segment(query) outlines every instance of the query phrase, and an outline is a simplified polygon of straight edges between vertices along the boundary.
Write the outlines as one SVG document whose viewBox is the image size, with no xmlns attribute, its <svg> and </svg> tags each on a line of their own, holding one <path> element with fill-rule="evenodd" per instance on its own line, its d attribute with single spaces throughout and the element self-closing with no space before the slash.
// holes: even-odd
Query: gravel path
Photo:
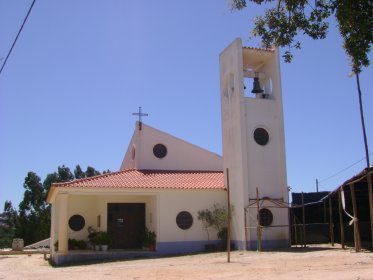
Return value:
<svg viewBox="0 0 373 280">
<path fill-rule="evenodd" d="M 214 253 L 153 259 L 131 260 L 94 264 L 81 265 L 62 267 L 53 267 L 43 259 L 43 255 L 20 255 L 0 256 L 0 279 L 65 280 L 70 279 L 84 280 L 97 279 L 101 280 L 110 279 L 220 279 L 274 279 L 278 280 L 299 279 L 319 279 L 326 280 L 331 279 L 335 280 L 352 279 L 360 280 L 373 279 L 373 252 L 356 253 L 350 250 L 323 248 L 318 247 L 313 249 L 292 249 L 287 252 L 258 252 L 236 251 L 231 253 L 231 263 L 227 263 L 227 253 Z"/>
</svg>

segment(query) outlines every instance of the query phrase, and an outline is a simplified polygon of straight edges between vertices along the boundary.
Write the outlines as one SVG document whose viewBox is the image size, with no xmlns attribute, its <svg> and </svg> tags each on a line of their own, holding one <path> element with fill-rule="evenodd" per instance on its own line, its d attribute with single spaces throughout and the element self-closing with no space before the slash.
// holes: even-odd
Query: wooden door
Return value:
<svg viewBox="0 0 373 280">
<path fill-rule="evenodd" d="M 108 232 L 112 235 L 113 239 L 110 248 L 115 249 L 137 249 L 142 247 L 142 238 L 145 228 L 145 203 L 108 203 Z"/>
</svg>

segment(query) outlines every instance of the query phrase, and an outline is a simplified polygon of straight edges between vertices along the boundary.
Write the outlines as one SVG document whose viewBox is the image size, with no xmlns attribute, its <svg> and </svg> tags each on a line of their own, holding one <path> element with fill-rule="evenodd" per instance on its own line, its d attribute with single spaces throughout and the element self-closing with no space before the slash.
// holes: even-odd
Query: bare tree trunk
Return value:
<svg viewBox="0 0 373 280">
<path fill-rule="evenodd" d="M 362 100 L 362 95 L 360 87 L 359 73 L 354 73 L 356 74 L 356 78 L 358 91 L 359 101 L 360 109 L 361 121 L 363 132 L 364 143 L 365 147 L 365 151 L 367 167 L 368 168 L 370 167 L 369 154 L 369 152 L 367 140 L 366 131 L 364 118 Z"/>
<path fill-rule="evenodd" d="M 369 173 L 370 164 L 369 157 L 369 153 L 367 139 L 365 125 L 363 111 L 362 100 L 362 96 L 360 86 L 359 75 L 360 74 L 356 73 L 356 77 L 358 90 L 359 100 L 361 119 L 363 133 L 365 149 L 367 167 L 366 172 L 368 188 L 369 202 L 370 217 L 371 231 L 371 242 L 373 247 L 373 208 L 372 189 L 372 181 L 371 176 Z"/>
</svg>

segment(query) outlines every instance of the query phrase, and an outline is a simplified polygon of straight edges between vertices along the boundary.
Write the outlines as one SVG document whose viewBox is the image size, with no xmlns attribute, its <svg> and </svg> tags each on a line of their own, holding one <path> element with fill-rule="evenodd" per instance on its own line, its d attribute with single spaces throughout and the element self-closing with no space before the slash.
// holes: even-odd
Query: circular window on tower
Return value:
<svg viewBox="0 0 373 280">
<path fill-rule="evenodd" d="M 269 140 L 269 135 L 266 129 L 262 128 L 256 128 L 254 132 L 254 139 L 256 143 L 263 146 L 267 144 Z"/>
<path fill-rule="evenodd" d="M 260 225 L 265 227 L 266 226 L 270 226 L 272 224 L 273 220 L 273 216 L 272 212 L 268 209 L 267 208 L 263 208 L 259 210 L 259 221 Z"/>
<path fill-rule="evenodd" d="M 160 159 L 164 158 L 167 154 L 167 149 L 165 145 L 161 144 L 156 144 L 153 148 L 153 153 L 156 157 Z"/>
<path fill-rule="evenodd" d="M 176 218 L 176 222 L 179 228 L 185 230 L 189 229 L 192 225 L 193 223 L 193 219 L 192 215 L 188 212 L 187 211 L 183 211 L 179 213 Z"/>
<path fill-rule="evenodd" d="M 69 227 L 74 231 L 79 231 L 84 228 L 85 224 L 85 220 L 83 216 L 79 215 L 74 215 L 70 217 L 69 222 Z"/>
</svg>

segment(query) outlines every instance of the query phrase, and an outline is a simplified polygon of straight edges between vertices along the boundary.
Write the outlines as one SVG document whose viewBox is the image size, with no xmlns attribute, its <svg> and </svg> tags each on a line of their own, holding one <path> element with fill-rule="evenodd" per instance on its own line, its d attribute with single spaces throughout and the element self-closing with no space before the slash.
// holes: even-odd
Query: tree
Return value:
<svg viewBox="0 0 373 280">
<path fill-rule="evenodd" d="M 88 166 L 85 173 L 86 177 L 90 177 L 100 175 L 100 172 L 96 170 L 94 170 L 96 169 L 90 166 Z"/>
<path fill-rule="evenodd" d="M 86 178 L 94 176 L 101 175 L 101 173 L 94 168 L 90 166 L 87 166 L 87 168 L 85 172 L 83 172 L 80 166 L 81 165 L 77 165 L 74 171 L 75 179 L 79 179 Z M 103 171 L 102 175 L 103 174 L 111 173 L 111 172 L 108 168 L 107 170 Z"/>
<path fill-rule="evenodd" d="M 344 40 L 344 47 L 351 60 L 352 69 L 356 76 L 357 87 L 359 100 L 359 105 L 366 157 L 367 168 L 370 168 L 369 153 L 364 117 L 362 101 L 362 96 L 359 75 L 362 70 L 362 67 L 368 67 L 370 63 L 368 55 L 371 49 L 371 45 L 373 44 L 373 0 L 361 0 L 357 1 L 349 0 L 340 0 L 338 1 L 333 1 L 332 8 L 337 19 L 340 33 Z"/>
<path fill-rule="evenodd" d="M 5 219 L 5 223 L 9 228 L 13 228 L 16 226 L 17 222 L 17 217 L 18 215 L 16 210 L 13 206 L 11 201 L 5 201 L 4 206 L 4 212 L 3 212 Z"/>
<path fill-rule="evenodd" d="M 228 219 L 228 212 L 226 208 L 222 206 L 221 208 L 219 204 L 214 204 L 212 208 L 198 211 L 198 220 L 202 221 L 203 227 L 204 231 L 205 230 L 207 234 L 209 240 L 209 233 L 208 229 L 211 227 L 217 231 L 217 237 L 223 240 L 224 242 L 225 233 L 227 229 Z"/>
<path fill-rule="evenodd" d="M 12 236 L 23 238 L 26 245 L 36 242 L 49 237 L 50 233 L 50 205 L 47 204 L 46 200 L 49 190 L 53 183 L 67 182 L 75 179 L 79 179 L 93 176 L 101 174 L 95 168 L 88 166 L 86 172 L 83 172 L 79 164 L 77 165 L 73 174 L 68 166 L 62 165 L 57 168 L 57 172 L 49 173 L 41 184 L 41 179 L 35 172 L 28 172 L 24 184 L 25 191 L 23 199 L 19 205 L 18 216 L 16 210 L 12 207 L 11 202 L 6 202 L 3 215 L 2 216 L 7 217 L 9 216 L 14 217 L 14 231 Z M 110 173 L 109 169 L 103 173 Z M 0 235 L 2 238 L 1 226 L 0 228 Z M 0 246 L 1 244 L 1 237 L 0 239 Z"/>
<path fill-rule="evenodd" d="M 85 172 L 83 172 L 80 166 L 81 165 L 77 165 L 75 169 L 74 168 L 74 173 L 75 179 L 80 179 L 85 178 L 86 174 L 85 176 Z"/>
<path fill-rule="evenodd" d="M 64 165 L 58 167 L 58 173 L 57 171 L 58 177 L 58 182 L 66 182 L 74 180 L 74 176 L 70 170 L 69 167 L 67 167 Z"/>
<path fill-rule="evenodd" d="M 285 62 L 291 62 L 293 56 L 291 52 L 292 48 L 301 49 L 301 42 L 297 40 L 299 32 L 314 39 L 324 39 L 327 35 L 328 28 L 329 26 L 327 20 L 330 16 L 334 15 L 338 24 L 340 33 L 344 41 L 343 46 L 351 61 L 351 66 L 356 78 L 360 109 L 361 122 L 363 133 L 367 167 L 369 168 L 370 164 L 363 109 L 359 75 L 364 67 L 368 67 L 370 63 L 368 56 L 373 42 L 373 0 L 315 0 L 311 2 L 304 0 L 232 0 L 232 7 L 239 10 L 245 8 L 247 2 L 252 2 L 260 5 L 261 4 L 271 2 L 276 2 L 275 6 L 266 10 L 264 16 L 257 17 L 252 32 L 254 36 L 260 36 L 265 47 L 270 47 L 272 44 L 280 47 L 288 47 L 284 54 Z"/>
<path fill-rule="evenodd" d="M 47 175 L 44 181 L 43 182 L 43 187 L 45 191 L 45 200 L 46 198 L 46 197 L 52 184 L 60 181 L 58 174 L 55 172 L 53 173 L 47 174 Z"/>
<path fill-rule="evenodd" d="M 306 0 L 232 0 L 232 8 L 239 10 L 243 9 L 247 6 L 246 2 L 252 2 L 260 5 L 264 3 L 272 2 L 277 4 L 265 11 L 265 15 L 256 17 L 252 34 L 255 36 L 260 36 L 265 47 L 269 47 L 273 44 L 280 47 L 287 47 L 290 49 L 284 53 L 285 62 L 291 62 L 293 56 L 291 52 L 292 48 L 301 49 L 301 43 L 297 37 L 300 33 L 315 39 L 322 39 L 326 38 L 329 26 L 327 21 L 333 14 L 337 21 L 340 33 L 344 40 L 344 47 L 351 60 L 354 73 L 360 73 L 363 67 L 367 67 L 370 63 L 368 56 L 373 42 L 373 4 L 372 0 L 315 0 L 311 2 Z"/>
<path fill-rule="evenodd" d="M 12 205 L 11 201 L 5 201 L 4 206 L 4 212 L 0 214 L 0 248 L 7 248 L 11 247 L 12 241 L 15 236 L 15 230 L 17 223 L 18 219 L 18 215 L 16 210 L 15 209 Z"/>
<path fill-rule="evenodd" d="M 31 213 L 35 213 L 44 205 L 45 191 L 41 182 L 41 178 L 35 174 L 37 173 L 32 172 L 28 172 L 23 187 L 25 188 L 24 197 L 20 204 L 19 210 L 22 214 L 26 215 Z"/>
<path fill-rule="evenodd" d="M 50 213 L 45 200 L 46 192 L 42 185 L 40 177 L 33 172 L 28 172 L 26 179 L 25 177 L 24 188 L 25 188 L 24 197 L 19 206 L 19 224 L 16 230 L 16 235 L 24 239 L 25 244 L 29 244 L 47 238 L 49 235 Z"/>
</svg>

